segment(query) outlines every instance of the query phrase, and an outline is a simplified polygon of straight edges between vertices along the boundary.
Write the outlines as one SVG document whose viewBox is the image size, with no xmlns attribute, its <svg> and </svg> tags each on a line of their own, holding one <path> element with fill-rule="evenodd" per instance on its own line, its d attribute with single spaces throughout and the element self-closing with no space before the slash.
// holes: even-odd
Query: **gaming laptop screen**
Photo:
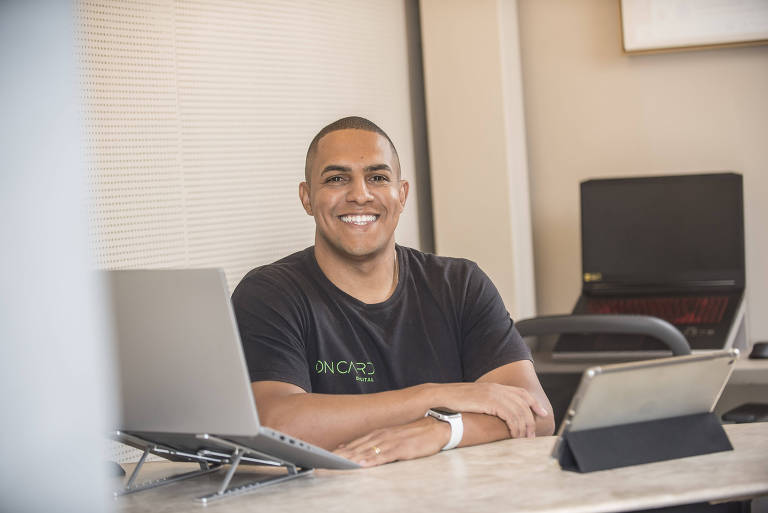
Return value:
<svg viewBox="0 0 768 513">
<path fill-rule="evenodd" d="M 589 180 L 581 183 L 583 284 L 585 291 L 629 287 L 706 287 L 711 286 L 744 287 L 744 240 L 742 176 L 734 173 L 679 175 L 679 176 Z"/>
</svg>

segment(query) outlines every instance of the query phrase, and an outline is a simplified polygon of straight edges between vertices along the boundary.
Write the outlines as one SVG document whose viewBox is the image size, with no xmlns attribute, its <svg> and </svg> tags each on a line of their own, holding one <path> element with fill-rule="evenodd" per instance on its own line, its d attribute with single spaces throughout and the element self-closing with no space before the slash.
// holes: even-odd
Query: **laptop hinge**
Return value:
<svg viewBox="0 0 768 513">
<path fill-rule="evenodd" d="M 710 281 L 706 282 L 649 283 L 638 284 L 634 283 L 583 283 L 582 291 L 586 294 L 602 295 L 617 294 L 636 294 L 641 295 L 672 294 L 676 293 L 687 294 L 725 292 L 725 293 L 742 291 L 744 287 L 739 285 L 733 280 L 720 280 L 715 282 Z"/>
</svg>

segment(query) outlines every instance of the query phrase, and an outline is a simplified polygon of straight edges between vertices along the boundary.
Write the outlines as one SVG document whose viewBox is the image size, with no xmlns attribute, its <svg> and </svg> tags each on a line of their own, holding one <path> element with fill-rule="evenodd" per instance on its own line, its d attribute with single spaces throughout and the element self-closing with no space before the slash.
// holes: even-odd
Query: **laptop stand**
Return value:
<svg viewBox="0 0 768 513">
<path fill-rule="evenodd" d="M 200 434 L 195 437 L 204 441 L 210 448 L 200 450 L 196 453 L 188 453 L 126 433 L 117 430 L 113 437 L 118 441 L 143 450 L 143 454 L 124 487 L 112 493 L 115 497 L 159 487 L 218 471 L 227 463 L 230 467 L 216 492 L 196 498 L 205 505 L 214 500 L 250 492 L 262 487 L 310 474 L 314 470 L 299 468 L 293 464 L 219 437 L 207 434 Z M 197 462 L 200 466 L 199 470 L 177 474 L 160 479 L 148 481 L 138 485 L 134 483 L 149 453 L 175 461 Z M 230 483 L 241 463 L 277 467 L 285 467 L 287 474 L 264 478 L 230 488 Z"/>
</svg>

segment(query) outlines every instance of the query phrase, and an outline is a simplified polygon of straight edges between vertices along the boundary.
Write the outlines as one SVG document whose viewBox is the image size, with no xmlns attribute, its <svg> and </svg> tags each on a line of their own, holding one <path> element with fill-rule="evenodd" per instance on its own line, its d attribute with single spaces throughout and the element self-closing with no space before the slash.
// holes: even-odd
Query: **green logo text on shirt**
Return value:
<svg viewBox="0 0 768 513">
<path fill-rule="evenodd" d="M 341 361 L 330 361 L 318 360 L 315 365 L 316 374 L 354 374 L 356 381 L 367 382 L 374 382 L 373 376 L 375 373 L 374 363 L 370 362 L 360 362 L 340 360 Z"/>
</svg>

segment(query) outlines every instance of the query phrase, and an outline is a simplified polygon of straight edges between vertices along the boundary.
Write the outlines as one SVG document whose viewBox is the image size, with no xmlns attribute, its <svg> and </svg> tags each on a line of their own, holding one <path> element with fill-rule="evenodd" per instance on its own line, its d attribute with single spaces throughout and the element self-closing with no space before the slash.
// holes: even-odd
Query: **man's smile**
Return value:
<svg viewBox="0 0 768 513">
<path fill-rule="evenodd" d="M 359 226 L 362 226 L 370 224 L 374 222 L 378 219 L 379 215 L 365 214 L 359 215 L 342 215 L 338 217 L 342 222 Z"/>
</svg>

